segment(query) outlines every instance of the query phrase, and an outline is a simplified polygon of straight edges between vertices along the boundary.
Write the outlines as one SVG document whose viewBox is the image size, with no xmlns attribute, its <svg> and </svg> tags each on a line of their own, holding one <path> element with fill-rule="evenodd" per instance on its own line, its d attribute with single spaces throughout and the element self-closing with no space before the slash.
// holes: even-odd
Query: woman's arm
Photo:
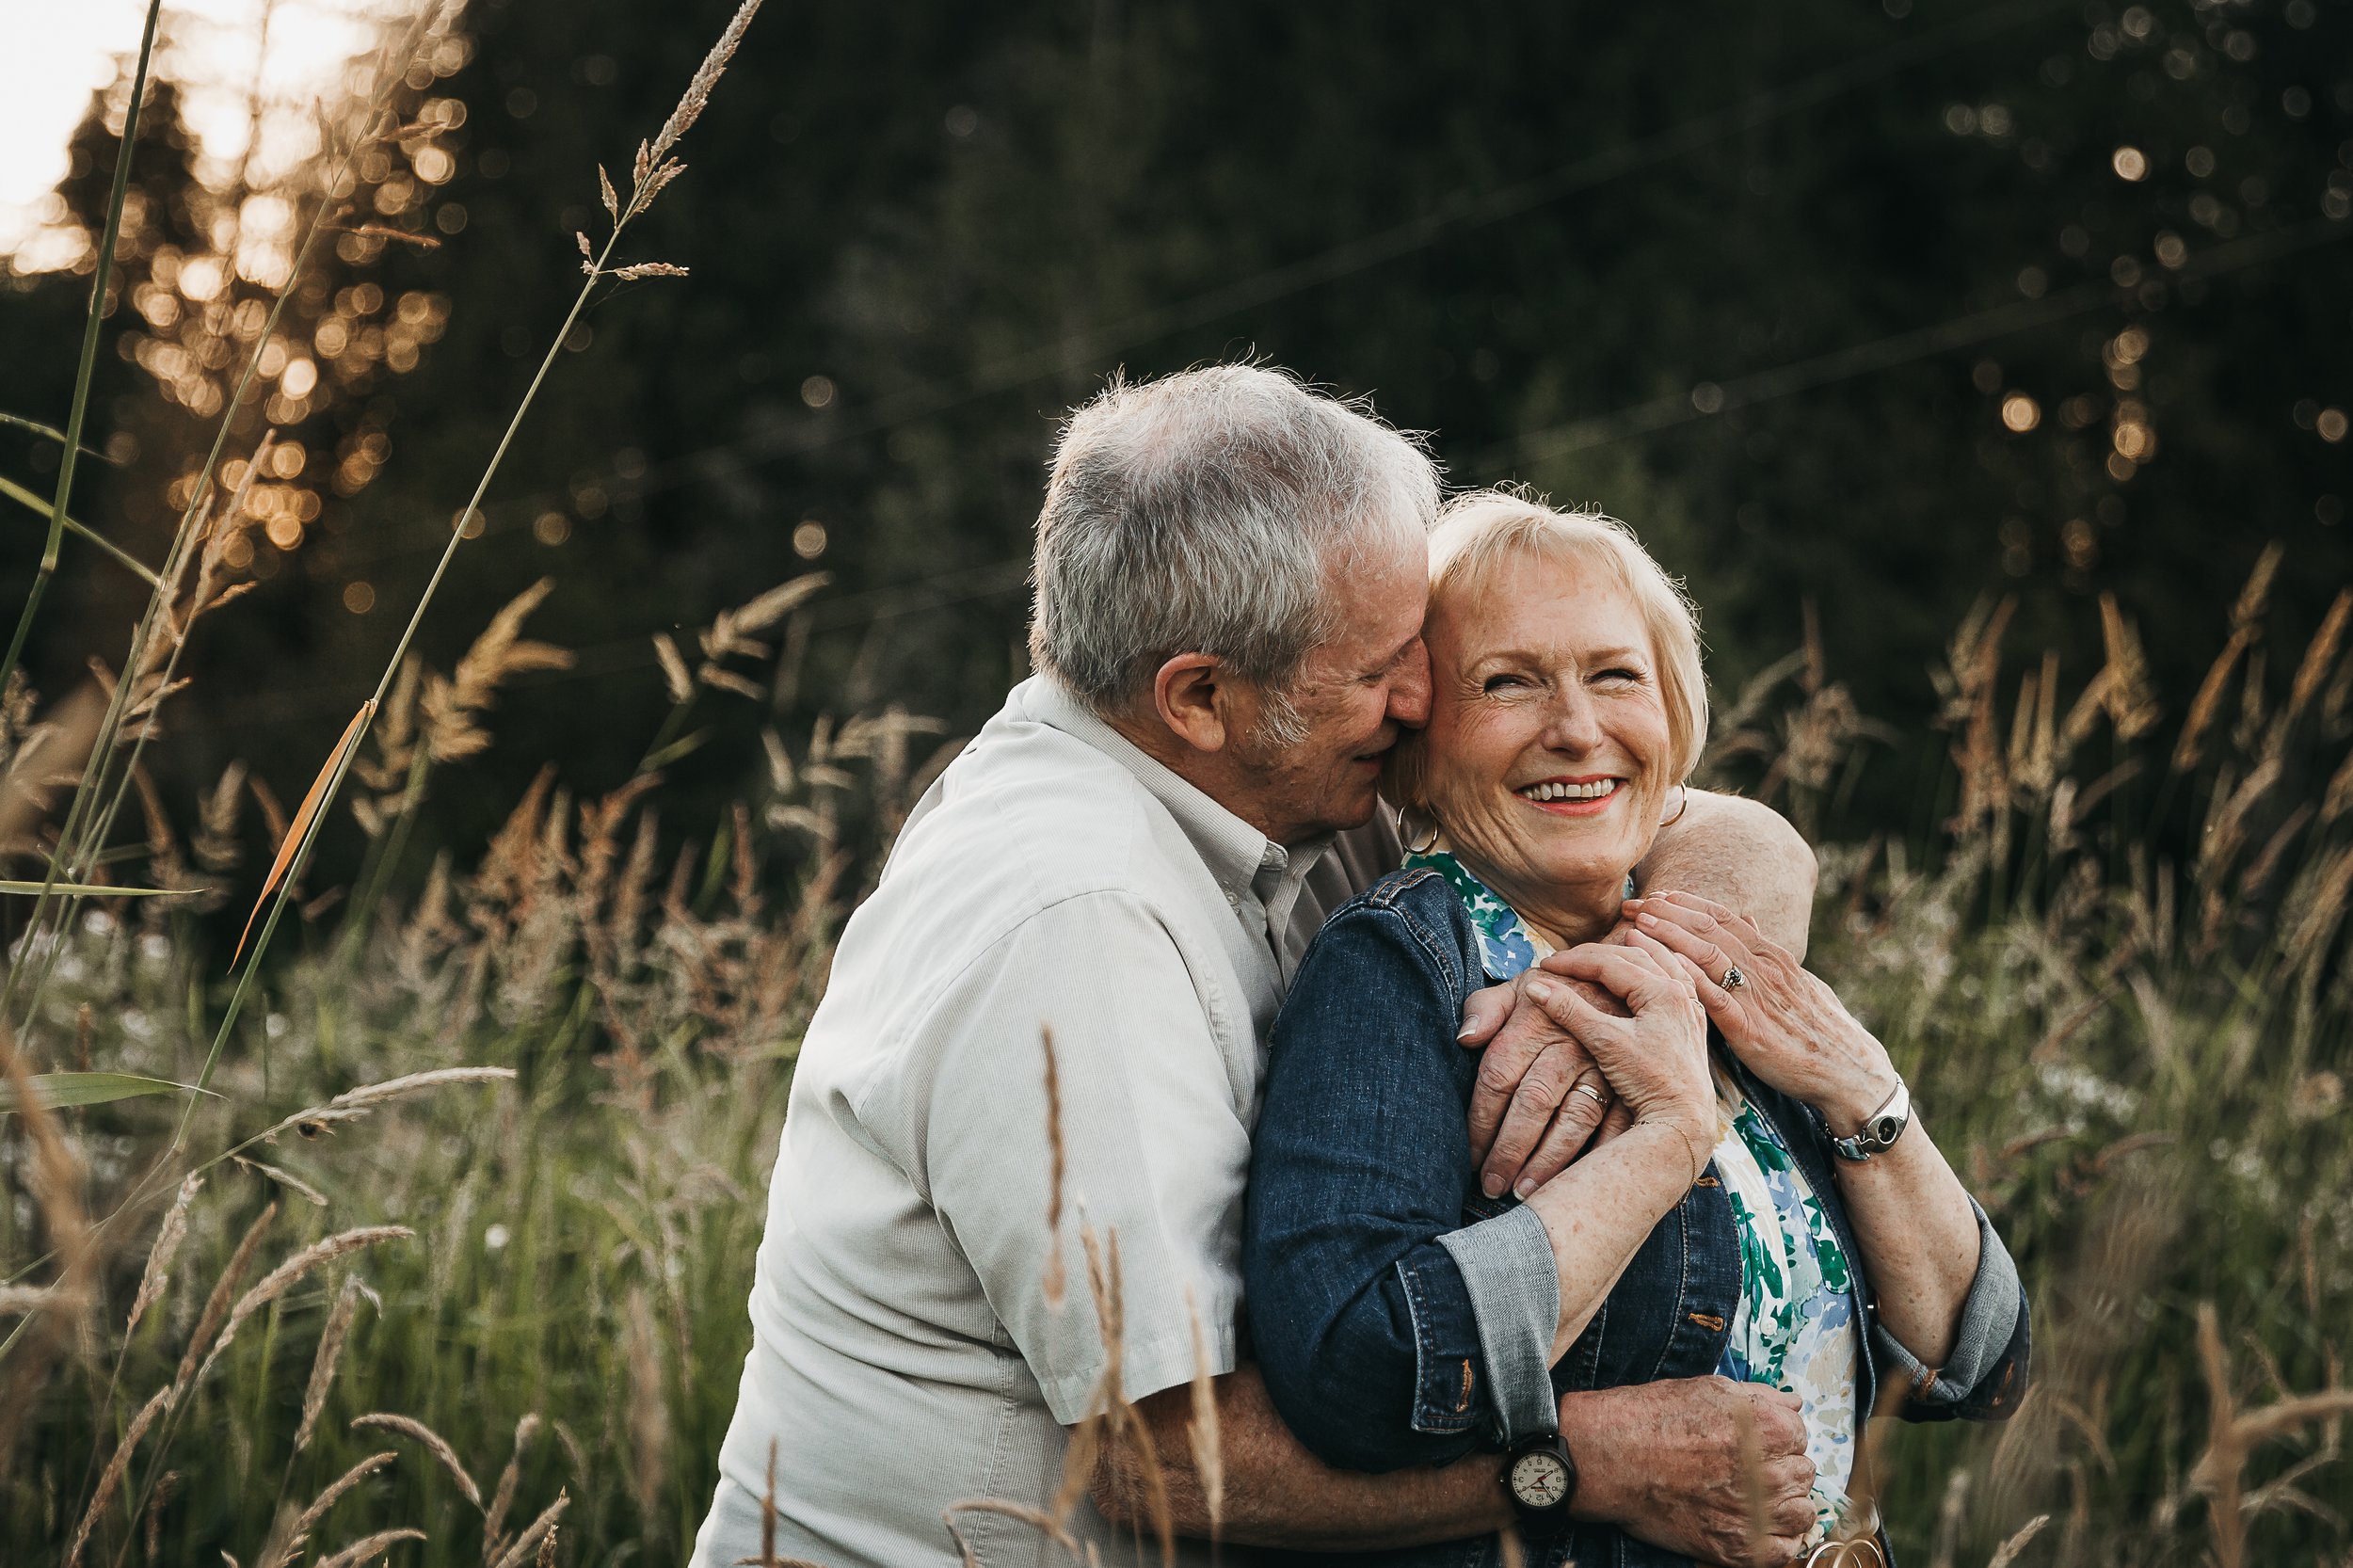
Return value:
<svg viewBox="0 0 2353 1568">
<path fill-rule="evenodd" d="M 1561 1304 L 1549 1360 L 1561 1356 L 1593 1315 L 1659 1219 L 1689 1192 L 1706 1165 L 1714 1139 L 1714 1108 L 1706 1058 L 1705 1019 L 1679 966 L 1633 948 L 1587 944 L 1561 955 L 1561 979 L 1533 979 L 1529 998 L 1575 1031 L 1633 1123 L 1531 1193 L 1525 1202 L 1543 1221 L 1558 1271 Z M 1567 983 L 1571 977 L 1600 987 L 1625 1007 L 1629 1016 L 1613 1016 L 1593 1006 Z"/>
<path fill-rule="evenodd" d="M 1606 972 L 1641 998 L 1638 1017 L 1615 1020 L 1616 1056 L 1632 1058 L 1634 1109 L 1652 1112 L 1544 1201 L 1465 1226 L 1471 1171 L 1463 1104 L 1470 1065 L 1453 1044 L 1460 940 L 1412 904 L 1410 884 L 1398 899 L 1352 906 L 1319 935 L 1274 1027 L 1268 1079 L 1254 1140 L 1243 1248 L 1245 1292 L 1257 1358 L 1274 1405 L 1312 1452 L 1345 1469 L 1380 1470 L 1450 1463 L 1498 1428 L 1507 1437 L 1550 1426 L 1549 1365 L 1574 1337 L 1659 1217 L 1679 1199 L 1705 1159 L 1706 1137 L 1696 1132 L 1705 1082 L 1704 1025 L 1686 982 L 1625 950 L 1609 950 Z M 1686 1036 L 1679 1057 L 1665 1038 L 1678 1024 Z M 1651 1085 L 1672 1082 L 1680 1064 L 1682 1096 Z"/>
<path fill-rule="evenodd" d="M 1464 1227 L 1469 1163 L 1451 1029 L 1454 967 L 1463 962 L 1449 927 L 1410 915 L 1399 904 L 1413 889 L 1391 886 L 1336 916 L 1308 950 L 1271 1033 L 1269 1065 L 1253 1138 L 1242 1244 L 1244 1296 L 1254 1347 L 1271 1400 L 1306 1448 L 1326 1464 L 1361 1472 L 1445 1464 L 1475 1450 L 1488 1418 L 1493 1380 L 1476 1307 L 1480 1269 L 1498 1279 L 1550 1281 L 1542 1232 L 1529 1215 L 1480 1232 L 1488 1245 L 1467 1277 L 1442 1240 Z M 1540 1363 L 1546 1334 L 1526 1353 Z"/>
<path fill-rule="evenodd" d="M 1852 1137 L 1891 1095 L 1899 1080 L 1881 1043 L 1847 1011 L 1831 988 L 1747 920 L 1721 906 L 1685 893 L 1630 902 L 1638 939 L 1687 966 L 1702 1000 L 1736 1054 L 1769 1085 L 1816 1107 L 1836 1137 Z M 1840 1161 L 1839 1187 L 1879 1304 L 1879 1326 L 1924 1368 L 1943 1367 L 1962 1336 L 1964 1308 L 1985 1295 L 1989 1312 L 2014 1309 L 2016 1279 L 2006 1255 L 1990 1259 L 1981 1244 L 1980 1215 L 1916 1114 L 1892 1148 L 1862 1162 Z M 1720 982 L 1737 966 L 1744 984 L 1729 991 Z M 2005 1279 L 1986 1279 L 1989 1265 Z"/>
</svg>

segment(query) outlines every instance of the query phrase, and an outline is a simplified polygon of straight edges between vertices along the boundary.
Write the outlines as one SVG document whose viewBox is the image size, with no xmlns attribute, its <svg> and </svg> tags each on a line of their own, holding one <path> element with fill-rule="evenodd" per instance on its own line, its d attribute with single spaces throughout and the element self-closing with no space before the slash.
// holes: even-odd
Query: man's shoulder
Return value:
<svg viewBox="0 0 2353 1568">
<path fill-rule="evenodd" d="M 914 880 L 974 877 L 1004 892 L 1021 890 L 1014 902 L 1029 912 L 1086 893 L 1154 892 L 1155 872 L 1165 872 L 1169 847 L 1155 830 L 1156 803 L 1129 769 L 1080 738 L 1021 712 L 1010 703 L 944 772 L 894 851 L 883 888 Z"/>
<path fill-rule="evenodd" d="M 925 973 L 942 981 L 1014 942 L 1049 918 L 1059 940 L 1084 939 L 1089 918 L 1132 933 L 1138 920 L 1182 933 L 1219 900 L 1208 870 L 1165 809 L 1125 765 L 1080 737 L 1025 714 L 1011 701 L 936 780 L 904 828 L 877 886 L 852 918 L 837 958 L 837 975 L 865 975 L 875 963 L 894 970 L 919 955 Z"/>
</svg>

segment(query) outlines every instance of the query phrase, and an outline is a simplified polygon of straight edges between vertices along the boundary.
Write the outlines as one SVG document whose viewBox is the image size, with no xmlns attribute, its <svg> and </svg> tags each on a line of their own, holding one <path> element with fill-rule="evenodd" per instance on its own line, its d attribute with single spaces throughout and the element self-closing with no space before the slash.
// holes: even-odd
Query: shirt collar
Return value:
<svg viewBox="0 0 2353 1568">
<path fill-rule="evenodd" d="M 1033 676 L 1017 689 L 1028 715 L 1093 746 L 1124 766 L 1169 812 L 1224 891 L 1237 899 L 1249 898 L 1267 911 L 1270 924 L 1279 930 L 1287 922 L 1304 877 L 1334 841 L 1329 833 L 1287 848 L 1273 841 L 1189 781 L 1141 749 L 1048 677 Z"/>
</svg>

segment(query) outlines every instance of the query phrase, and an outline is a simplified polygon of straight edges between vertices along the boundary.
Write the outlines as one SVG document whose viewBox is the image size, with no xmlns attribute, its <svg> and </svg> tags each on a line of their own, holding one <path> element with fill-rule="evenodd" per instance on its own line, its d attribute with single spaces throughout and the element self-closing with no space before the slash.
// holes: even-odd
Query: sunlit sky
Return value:
<svg viewBox="0 0 2353 1568">
<path fill-rule="evenodd" d="M 311 120 L 306 105 L 331 92 L 352 56 L 374 48 L 376 18 L 410 8 L 394 0 L 168 0 L 159 40 L 159 68 L 181 86 L 205 164 L 217 172 L 243 155 L 251 133 L 253 97 L 282 106 L 287 132 L 299 137 Z M 119 59 L 136 55 L 147 8 L 144 0 L 0 0 L 0 254 L 14 254 L 21 268 L 60 264 L 74 253 L 42 232 L 55 185 L 67 170 L 67 143 L 95 91 L 114 80 Z M 268 131 L 261 152 L 272 152 Z"/>
</svg>

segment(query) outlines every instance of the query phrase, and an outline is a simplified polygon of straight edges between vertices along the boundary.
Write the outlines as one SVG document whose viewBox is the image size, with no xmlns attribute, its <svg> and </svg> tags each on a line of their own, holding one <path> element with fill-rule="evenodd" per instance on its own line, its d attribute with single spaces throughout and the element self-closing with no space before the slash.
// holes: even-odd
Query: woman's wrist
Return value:
<svg viewBox="0 0 2353 1568">
<path fill-rule="evenodd" d="M 1627 1133 L 1645 1132 L 1659 1139 L 1663 1144 L 1679 1148 L 1689 1160 L 1689 1179 L 1695 1183 L 1712 1156 L 1716 1139 L 1715 1118 L 1712 1104 L 1703 1112 L 1685 1108 L 1663 1107 L 1652 1109 L 1638 1116 Z"/>
<path fill-rule="evenodd" d="M 1853 1137 L 1860 1132 L 1865 1121 L 1892 1096 L 1901 1080 L 1885 1050 L 1875 1038 L 1864 1036 L 1868 1043 L 1862 1066 L 1845 1076 L 1833 1090 L 1817 1100 L 1815 1105 L 1835 1137 Z"/>
</svg>

